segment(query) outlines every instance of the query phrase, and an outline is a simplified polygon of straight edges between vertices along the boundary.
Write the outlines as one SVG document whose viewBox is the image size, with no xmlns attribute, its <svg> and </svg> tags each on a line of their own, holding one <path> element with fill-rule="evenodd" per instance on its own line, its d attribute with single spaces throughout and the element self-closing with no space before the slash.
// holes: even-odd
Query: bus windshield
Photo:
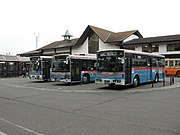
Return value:
<svg viewBox="0 0 180 135">
<path fill-rule="evenodd" d="M 52 71 L 56 72 L 57 71 L 63 72 L 68 71 L 69 71 L 69 59 L 68 61 L 67 56 L 56 56 L 53 58 L 52 67 Z"/>
<path fill-rule="evenodd" d="M 100 52 L 98 53 L 97 66 L 97 71 L 102 72 L 120 72 L 124 71 L 124 65 L 123 52 L 117 51 L 119 52 L 115 51 L 109 51 L 107 52 Z"/>
<path fill-rule="evenodd" d="M 30 69 L 36 71 L 41 69 L 41 66 L 40 61 L 36 60 L 38 61 L 34 61 L 34 60 L 30 62 Z"/>
</svg>

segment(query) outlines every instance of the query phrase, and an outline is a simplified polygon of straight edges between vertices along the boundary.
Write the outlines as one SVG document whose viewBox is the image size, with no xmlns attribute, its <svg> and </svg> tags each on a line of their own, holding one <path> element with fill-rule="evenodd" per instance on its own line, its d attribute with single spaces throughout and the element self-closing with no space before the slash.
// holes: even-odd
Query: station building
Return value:
<svg viewBox="0 0 180 135">
<path fill-rule="evenodd" d="M 166 56 L 166 58 L 180 58 L 180 34 L 178 35 L 172 35 L 164 36 L 152 37 L 144 38 L 138 30 L 127 31 L 123 32 L 114 32 L 93 26 L 89 25 L 87 27 L 79 38 L 71 39 L 72 37 L 68 30 L 67 30 L 63 36 L 65 40 L 57 41 L 53 42 L 40 48 L 39 49 L 20 54 L 22 56 L 45 56 L 50 56 L 60 54 L 78 54 L 82 55 L 89 54 L 97 54 L 95 53 L 99 50 L 108 49 L 117 49 L 119 48 L 124 49 L 128 49 L 145 52 L 157 53 L 162 54 Z"/>
<path fill-rule="evenodd" d="M 106 49 L 116 49 L 121 47 L 117 46 L 119 44 L 133 39 L 142 38 L 142 36 L 139 32 L 138 30 L 127 31 L 123 32 L 114 32 L 89 25 L 80 37 L 81 38 L 71 39 L 72 35 L 70 34 L 68 30 L 67 30 L 63 36 L 64 38 L 64 40 L 58 41 L 53 42 L 40 48 L 39 49 L 20 54 L 22 56 L 30 57 L 31 56 L 50 56 L 60 54 L 78 54 L 82 55 L 91 54 L 97 54 L 95 53 L 99 50 Z"/>
</svg>

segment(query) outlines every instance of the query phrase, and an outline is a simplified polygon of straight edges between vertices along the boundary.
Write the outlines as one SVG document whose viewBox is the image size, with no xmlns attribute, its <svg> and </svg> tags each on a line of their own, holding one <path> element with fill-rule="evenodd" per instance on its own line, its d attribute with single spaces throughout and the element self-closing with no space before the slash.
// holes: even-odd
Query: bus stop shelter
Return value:
<svg viewBox="0 0 180 135">
<path fill-rule="evenodd" d="M 17 77 L 21 75 L 21 71 L 23 67 L 29 68 L 29 65 L 30 61 L 29 57 L 14 56 L 10 55 L 0 55 L 0 78 L 3 77 Z"/>
</svg>

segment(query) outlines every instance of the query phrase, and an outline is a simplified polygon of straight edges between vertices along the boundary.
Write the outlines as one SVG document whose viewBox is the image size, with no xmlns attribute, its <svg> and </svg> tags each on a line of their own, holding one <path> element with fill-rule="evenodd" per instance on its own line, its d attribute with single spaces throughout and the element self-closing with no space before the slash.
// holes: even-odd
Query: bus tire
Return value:
<svg viewBox="0 0 180 135">
<path fill-rule="evenodd" d="M 180 70 L 176 72 L 176 76 L 179 77 L 180 77 Z"/>
<path fill-rule="evenodd" d="M 158 74 L 156 74 L 154 80 L 155 83 L 159 82 L 159 78 Z"/>
<path fill-rule="evenodd" d="M 87 74 L 85 74 L 82 78 L 82 83 L 85 84 L 89 83 L 90 81 L 90 76 Z"/>
<path fill-rule="evenodd" d="M 139 81 L 139 77 L 136 75 L 133 80 L 133 87 L 137 87 L 138 86 L 140 82 Z"/>
</svg>

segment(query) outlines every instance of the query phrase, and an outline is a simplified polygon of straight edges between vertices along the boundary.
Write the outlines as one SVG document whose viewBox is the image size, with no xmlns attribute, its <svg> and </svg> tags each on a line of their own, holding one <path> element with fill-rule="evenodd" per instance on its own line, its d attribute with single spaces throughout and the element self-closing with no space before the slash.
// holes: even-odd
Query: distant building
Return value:
<svg viewBox="0 0 180 135">
<path fill-rule="evenodd" d="M 120 48 L 126 48 L 139 51 L 146 52 L 158 53 L 159 54 L 165 55 L 166 58 L 180 58 L 180 33 L 179 35 L 175 35 L 161 36 L 146 38 L 142 38 L 130 40 L 130 41 L 119 44 Z"/>
</svg>

